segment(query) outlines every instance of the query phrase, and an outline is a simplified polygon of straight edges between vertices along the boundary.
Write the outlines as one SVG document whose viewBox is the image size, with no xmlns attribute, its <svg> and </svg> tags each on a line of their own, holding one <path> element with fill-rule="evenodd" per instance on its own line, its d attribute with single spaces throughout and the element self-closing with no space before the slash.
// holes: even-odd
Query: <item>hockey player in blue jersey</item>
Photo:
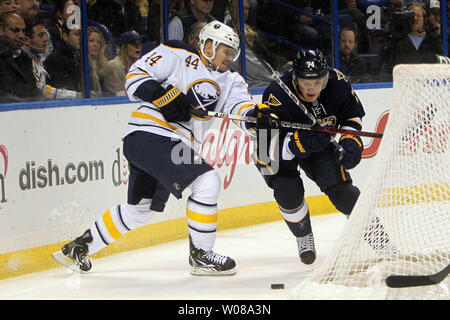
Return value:
<svg viewBox="0 0 450 320">
<path fill-rule="evenodd" d="M 254 108 L 255 103 L 249 93 L 244 79 L 238 74 L 228 70 L 228 65 L 240 55 L 239 38 L 233 29 L 216 20 L 204 26 L 199 35 L 200 52 L 178 41 L 170 41 L 158 46 L 136 62 L 129 70 L 125 86 L 130 100 L 140 100 L 140 106 L 132 113 L 123 138 L 123 149 L 130 167 L 127 203 L 113 206 L 105 212 L 80 236 L 63 246 L 62 250 L 52 255 L 56 260 L 75 271 L 89 271 L 92 265 L 89 256 L 112 244 L 125 233 L 150 223 L 155 212 L 162 212 L 170 193 L 179 200 L 185 188 L 192 191 L 186 201 L 186 215 L 190 239 L 189 262 L 192 275 L 234 275 L 236 262 L 231 258 L 212 251 L 215 241 L 218 213 L 217 202 L 221 188 L 221 182 L 218 173 L 195 152 L 195 146 L 201 144 L 204 133 L 211 125 L 211 119 L 191 116 L 192 107 L 209 111 L 221 111 L 233 114 L 240 114 Z M 176 149 L 183 154 L 172 153 Z"/>
<path fill-rule="evenodd" d="M 360 193 L 358 188 L 352 184 L 352 180 L 348 170 L 353 168 L 360 162 L 364 144 L 358 136 L 347 134 L 340 137 L 338 142 L 340 146 L 336 147 L 336 141 L 332 143 L 333 136 L 327 133 L 304 130 L 287 131 L 279 130 L 277 135 L 266 131 L 276 129 L 280 120 L 310 124 L 315 119 L 317 125 L 337 127 L 344 129 L 360 131 L 362 127 L 362 119 L 365 114 L 362 104 L 344 74 L 333 68 L 329 68 L 323 54 L 318 50 L 300 50 L 293 61 L 292 69 L 286 72 L 280 79 L 306 108 L 307 115 L 278 83 L 274 81 L 263 93 L 263 104 L 247 112 L 247 116 L 257 116 L 258 120 L 256 126 L 250 125 L 248 130 L 255 130 L 260 140 L 264 132 L 264 138 L 269 137 L 267 144 L 271 154 L 277 149 L 279 155 L 257 159 L 257 166 L 269 187 L 273 190 L 273 194 L 288 227 L 297 240 L 300 259 L 304 264 L 312 264 L 316 258 L 316 253 L 308 206 L 304 198 L 305 192 L 299 168 L 314 182 L 340 212 L 349 216 Z M 263 155 L 268 154 L 260 148 L 258 152 Z M 266 104 L 267 108 L 260 108 Z"/>
</svg>

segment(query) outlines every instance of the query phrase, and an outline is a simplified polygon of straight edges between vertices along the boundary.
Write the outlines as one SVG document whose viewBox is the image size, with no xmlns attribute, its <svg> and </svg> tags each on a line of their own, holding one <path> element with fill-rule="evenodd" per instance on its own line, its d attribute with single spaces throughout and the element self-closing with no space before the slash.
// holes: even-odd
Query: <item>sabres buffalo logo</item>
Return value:
<svg viewBox="0 0 450 320">
<path fill-rule="evenodd" d="M 209 111 L 214 111 L 216 107 L 218 101 L 220 97 L 221 92 L 218 84 L 213 81 L 207 79 L 203 79 L 197 81 L 193 83 L 188 87 L 187 94 L 188 98 L 191 102 L 191 104 L 197 108 Z"/>
</svg>

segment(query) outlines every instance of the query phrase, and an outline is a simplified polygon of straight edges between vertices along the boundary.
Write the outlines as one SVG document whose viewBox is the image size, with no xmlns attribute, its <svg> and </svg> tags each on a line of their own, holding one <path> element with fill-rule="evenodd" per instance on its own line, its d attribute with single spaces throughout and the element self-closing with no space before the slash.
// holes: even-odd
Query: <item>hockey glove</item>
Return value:
<svg viewBox="0 0 450 320">
<path fill-rule="evenodd" d="M 248 116 L 256 117 L 256 123 L 247 123 L 246 125 L 248 129 L 253 128 L 257 130 L 265 129 L 267 130 L 274 129 L 278 129 L 280 126 L 280 120 L 277 111 L 264 104 L 256 104 L 254 109 L 247 113 Z"/>
<path fill-rule="evenodd" d="M 278 114 L 275 110 L 264 104 L 258 104 L 254 107 L 257 108 L 257 114 L 256 127 L 258 130 L 265 129 L 278 129 L 280 126 L 280 119 Z"/>
<path fill-rule="evenodd" d="M 167 90 L 162 90 L 154 95 L 159 98 L 151 102 L 157 106 L 164 117 L 168 122 L 183 121 L 189 121 L 191 117 L 190 110 L 190 104 L 187 98 L 181 91 L 177 86 L 174 87 L 170 85 L 165 89 Z"/>
<path fill-rule="evenodd" d="M 331 133 L 320 132 L 316 132 L 308 130 L 295 130 L 294 134 L 291 137 L 288 146 L 291 151 L 296 157 L 303 158 L 309 155 L 314 152 L 318 152 L 321 151 L 330 144 L 331 137 Z"/>
<path fill-rule="evenodd" d="M 348 135 L 344 135 L 340 138 L 339 143 L 345 151 L 340 162 L 345 169 L 351 169 L 357 166 L 361 160 L 362 153 L 364 148 L 361 138 L 357 136 Z"/>
</svg>

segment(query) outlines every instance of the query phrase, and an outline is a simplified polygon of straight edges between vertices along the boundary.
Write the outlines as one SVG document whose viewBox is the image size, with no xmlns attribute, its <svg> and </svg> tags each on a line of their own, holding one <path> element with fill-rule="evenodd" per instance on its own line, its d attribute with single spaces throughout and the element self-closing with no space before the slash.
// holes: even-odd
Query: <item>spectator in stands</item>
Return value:
<svg viewBox="0 0 450 320">
<path fill-rule="evenodd" d="M 421 5 L 416 3 L 407 7 L 407 10 L 411 10 L 415 13 L 414 18 L 408 22 L 410 30 L 407 34 L 399 38 L 393 37 L 389 39 L 383 49 L 382 56 L 384 61 L 382 67 L 380 77 L 380 81 L 392 81 L 392 72 L 395 65 L 403 63 L 406 64 L 432 63 L 436 63 L 436 54 L 442 54 L 442 47 L 440 39 L 435 35 L 426 31 L 424 27 L 425 25 L 425 18 L 428 14 L 425 8 Z"/>
<path fill-rule="evenodd" d="M 19 14 L 21 15 L 24 20 L 31 20 L 37 18 L 39 13 L 40 7 L 40 0 L 20 0 L 20 5 Z M 47 49 L 43 55 L 43 59 L 46 59 L 51 52 L 53 52 L 54 49 L 52 41 L 48 41 L 47 45 Z M 47 29 L 47 31 L 48 35 L 51 40 L 51 35 L 49 34 Z"/>
<path fill-rule="evenodd" d="M 141 16 L 139 8 L 135 3 L 135 0 L 90 0 L 88 3 L 88 17 L 96 22 L 101 24 L 107 27 L 118 40 L 121 34 L 127 31 L 136 30 L 138 33 L 143 34 L 143 29 L 141 23 Z"/>
<path fill-rule="evenodd" d="M 0 15 L 0 102 L 17 102 L 31 100 L 42 100 L 41 91 L 37 88 L 35 79 L 33 75 L 32 66 L 32 61 L 27 54 L 20 49 L 26 40 L 25 31 L 25 23 L 22 17 L 15 13 L 11 12 L 7 12 Z"/>
<path fill-rule="evenodd" d="M 256 33 L 254 44 L 250 50 L 254 50 L 257 55 L 261 57 L 271 65 L 275 69 L 279 71 L 282 70 L 287 61 L 286 59 L 273 53 L 269 48 L 269 44 L 268 41 L 261 31 L 252 26 L 252 31 Z M 229 9 L 231 17 L 228 22 L 228 25 L 232 27 L 236 30 L 239 30 L 239 0 L 231 0 Z M 247 25 L 247 20 L 249 16 L 250 12 L 250 5 L 249 0 L 244 0 L 243 4 L 244 10 L 244 24 Z"/>
<path fill-rule="evenodd" d="M 83 86 L 82 77 L 82 71 L 80 51 L 80 28 L 77 26 L 72 26 L 71 30 L 66 25 L 62 25 L 62 35 L 63 43 L 50 54 L 44 62 L 44 66 L 49 75 L 48 84 L 55 87 L 76 91 L 82 91 Z"/>
<path fill-rule="evenodd" d="M 182 41 L 185 37 L 191 25 L 196 22 L 203 22 L 207 23 L 216 20 L 210 13 L 212 10 L 214 4 L 214 0 L 190 0 L 190 5 L 179 11 L 175 17 L 171 21 L 168 26 L 169 36 L 169 41 L 174 39 Z"/>
<path fill-rule="evenodd" d="M 447 29 L 448 38 L 447 36 L 448 42 L 448 48 L 450 48 L 450 1 L 448 1 L 446 2 L 447 6 L 447 25 L 448 26 L 444 26 L 444 28 L 446 27 Z"/>
<path fill-rule="evenodd" d="M 224 20 L 224 23 L 230 26 L 236 27 L 239 26 L 239 0 L 231 0 L 228 5 L 227 8 Z M 250 4 L 249 0 L 244 0 L 243 3 L 243 7 L 244 13 L 243 11 L 244 21 L 247 23 L 251 7 Z"/>
<path fill-rule="evenodd" d="M 274 5 L 269 1 L 266 0 L 262 1 L 258 1 L 256 16 L 257 24 L 257 28 L 262 31 L 275 35 L 279 35 L 284 33 L 283 13 L 285 13 L 282 6 Z"/>
<path fill-rule="evenodd" d="M 20 0 L 20 4 L 19 13 L 22 17 L 24 19 L 30 19 L 34 18 L 38 15 L 40 6 L 39 0 Z"/>
<path fill-rule="evenodd" d="M 147 34 L 148 30 L 147 29 L 147 21 L 149 14 L 149 10 L 150 2 L 154 1 L 152 0 L 135 0 L 135 5 L 138 7 L 140 16 L 141 24 L 141 32 L 142 30 L 143 34 Z"/>
<path fill-rule="evenodd" d="M 440 37 L 441 33 L 441 17 L 440 2 L 437 0 L 430 0 L 428 6 L 429 16 L 427 20 L 428 24 L 426 27 L 430 33 L 432 33 L 439 37 Z"/>
<path fill-rule="evenodd" d="M 51 40 L 54 48 L 58 47 L 63 41 L 62 38 L 62 26 L 67 23 L 68 20 L 74 12 L 70 7 L 75 5 L 79 6 L 80 4 L 78 0 L 62 0 L 55 3 L 54 12 L 54 16 L 48 28 L 48 32 L 50 33 Z"/>
<path fill-rule="evenodd" d="M 211 15 L 215 17 L 218 21 L 224 22 L 225 20 L 226 11 L 229 1 L 230 0 L 216 0 L 218 1 L 214 1 L 213 8 L 211 12 Z"/>
<path fill-rule="evenodd" d="M 390 19 L 391 19 L 393 12 L 397 11 L 402 9 L 403 4 L 403 0 L 389 0 L 386 2 L 383 0 L 378 0 L 374 4 L 380 7 L 380 26 L 386 34 L 389 32 Z M 366 3 L 367 7 L 369 4 Z M 366 0 L 366 2 L 368 1 L 370 0 Z M 379 1 L 382 3 L 377 2 Z"/>
<path fill-rule="evenodd" d="M 364 83 L 371 82 L 371 78 L 368 72 L 367 64 L 363 58 L 358 55 L 357 50 L 357 38 L 354 30 L 349 28 L 344 28 L 340 31 L 339 38 L 340 62 L 340 70 L 349 78 L 352 83 Z"/>
<path fill-rule="evenodd" d="M 102 96 L 104 77 L 103 72 L 108 60 L 105 55 L 106 42 L 102 32 L 97 28 L 93 26 L 88 26 L 88 48 L 89 56 L 90 78 L 90 85 L 91 91 L 94 91 L 96 96 Z"/>
<path fill-rule="evenodd" d="M 148 31 L 148 40 L 153 41 L 158 44 L 162 42 L 160 36 L 160 31 L 161 27 L 160 22 L 160 12 L 161 0 L 153 0 L 150 5 L 149 9 L 149 13 L 147 25 Z M 177 14 L 179 12 L 185 8 L 184 0 L 168 0 L 168 22 L 169 24 Z"/>
<path fill-rule="evenodd" d="M 41 90 L 42 94 L 45 99 L 73 99 L 82 97 L 82 91 L 77 92 L 72 90 L 60 89 L 53 87 L 47 84 L 47 80 L 48 74 L 44 67 L 42 55 L 45 53 L 49 39 L 45 26 L 43 21 L 38 19 L 26 20 L 26 25 L 25 34 L 28 38 L 22 48 L 29 55 L 33 62 L 33 73 L 35 77 L 37 87 Z"/>
<path fill-rule="evenodd" d="M 119 54 L 112 60 L 107 63 L 104 68 L 104 86 L 105 94 L 117 96 L 126 96 L 125 85 L 126 75 L 131 65 L 141 57 L 143 36 L 134 31 L 128 32 L 121 35 L 120 40 L 120 45 Z"/>
<path fill-rule="evenodd" d="M 300 14 L 296 16 L 294 25 L 290 27 L 293 32 L 288 35 L 288 39 L 292 42 L 303 48 L 318 48 L 323 49 L 321 43 L 319 32 L 313 27 L 314 22 L 312 18 L 304 14 Z M 304 7 L 303 10 L 309 13 L 313 13 L 313 7 Z"/>
<path fill-rule="evenodd" d="M 199 34 L 201 30 L 206 24 L 205 22 L 197 22 L 193 24 L 192 24 L 188 31 L 187 35 L 184 41 L 192 47 L 197 51 L 199 51 L 200 50 L 199 45 Z"/>
<path fill-rule="evenodd" d="M 19 0 L 0 0 L 0 14 L 7 12 L 10 12 L 19 13 L 20 4 Z"/>
<path fill-rule="evenodd" d="M 346 14 L 351 16 L 352 18 L 355 29 L 358 36 L 357 43 L 358 41 L 358 52 L 367 52 L 370 46 L 368 33 L 368 29 L 366 25 L 366 14 L 358 8 L 357 0 L 339 0 L 338 3 L 339 10 L 339 14 Z"/>
<path fill-rule="evenodd" d="M 265 88 L 269 86 L 274 80 L 271 73 L 264 67 L 263 67 L 254 53 L 255 42 L 258 41 L 258 34 L 256 30 L 252 27 L 246 23 L 245 28 L 245 40 L 246 48 L 245 46 L 246 69 L 246 82 L 248 83 L 249 89 L 260 88 Z M 230 68 L 236 70 L 240 70 L 240 60 L 230 63 Z"/>
</svg>

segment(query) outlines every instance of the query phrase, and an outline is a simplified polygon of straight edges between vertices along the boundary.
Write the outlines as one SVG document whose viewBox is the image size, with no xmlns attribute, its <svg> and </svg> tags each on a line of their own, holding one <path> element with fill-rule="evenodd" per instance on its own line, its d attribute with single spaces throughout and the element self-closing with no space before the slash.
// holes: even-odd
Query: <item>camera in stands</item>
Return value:
<svg viewBox="0 0 450 320">
<path fill-rule="evenodd" d="M 410 31 L 410 22 L 413 20 L 415 15 L 414 11 L 408 10 L 396 10 L 391 13 L 389 20 L 390 22 L 390 32 L 393 38 L 398 39 L 403 37 L 407 35 Z"/>
</svg>

